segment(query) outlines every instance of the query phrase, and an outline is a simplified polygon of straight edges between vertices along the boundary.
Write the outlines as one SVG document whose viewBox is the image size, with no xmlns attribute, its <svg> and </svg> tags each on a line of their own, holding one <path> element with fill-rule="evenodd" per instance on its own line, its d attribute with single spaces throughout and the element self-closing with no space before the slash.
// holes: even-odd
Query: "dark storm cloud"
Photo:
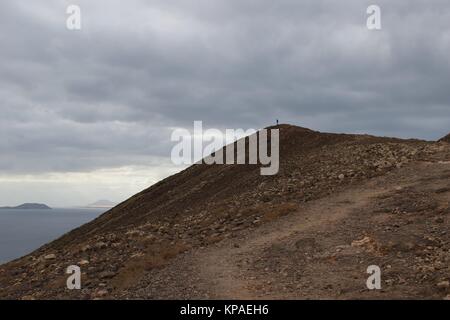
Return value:
<svg viewBox="0 0 450 320">
<path fill-rule="evenodd" d="M 424 1 L 375 1 L 382 9 L 382 31 L 369 31 L 366 27 L 366 8 L 374 1 L 267 1 L 263 0 L 113 1 L 7 1 L 0 3 L 1 40 L 0 61 L 0 148 L 0 171 L 8 172 L 80 171 L 113 166 L 151 164 L 152 156 L 170 156 L 170 127 L 178 126 L 191 127 L 194 120 L 203 120 L 206 126 L 237 128 L 262 127 L 273 123 L 275 119 L 324 131 L 357 132 L 434 139 L 450 131 L 450 59 L 450 8 L 446 0 Z M 65 8 L 71 3 L 80 5 L 82 10 L 82 31 L 68 31 L 65 27 Z"/>
</svg>

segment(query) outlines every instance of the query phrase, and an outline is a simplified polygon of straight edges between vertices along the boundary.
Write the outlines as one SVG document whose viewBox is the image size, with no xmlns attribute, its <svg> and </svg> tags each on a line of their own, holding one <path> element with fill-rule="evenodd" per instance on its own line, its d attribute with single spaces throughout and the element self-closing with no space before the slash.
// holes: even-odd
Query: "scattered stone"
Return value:
<svg viewBox="0 0 450 320">
<path fill-rule="evenodd" d="M 90 245 L 86 245 L 82 247 L 81 250 L 83 252 L 85 252 L 91 250 L 91 246 Z"/>
<path fill-rule="evenodd" d="M 94 297 L 97 298 L 103 297 L 107 295 L 108 295 L 108 290 L 104 289 L 103 289 L 101 290 L 100 290 L 95 293 L 94 292 Z"/>
<path fill-rule="evenodd" d="M 351 246 L 354 247 L 358 247 L 363 246 L 368 244 L 373 241 L 372 240 L 370 237 L 367 236 L 360 240 L 356 240 L 352 241 Z"/>
<path fill-rule="evenodd" d="M 450 287 L 450 282 L 448 281 L 442 281 L 438 283 L 437 286 L 438 288 L 444 290 L 442 289 L 446 289 Z"/>
<path fill-rule="evenodd" d="M 440 217 L 439 217 L 435 219 L 435 222 L 438 223 L 444 223 L 444 219 Z"/>
<path fill-rule="evenodd" d="M 114 272 L 108 271 L 104 271 L 100 273 L 99 274 L 99 278 L 102 279 L 108 279 L 113 278 L 116 274 Z"/>
<path fill-rule="evenodd" d="M 93 246 L 97 249 L 103 249 L 107 247 L 107 244 L 104 242 L 98 242 Z"/>
</svg>

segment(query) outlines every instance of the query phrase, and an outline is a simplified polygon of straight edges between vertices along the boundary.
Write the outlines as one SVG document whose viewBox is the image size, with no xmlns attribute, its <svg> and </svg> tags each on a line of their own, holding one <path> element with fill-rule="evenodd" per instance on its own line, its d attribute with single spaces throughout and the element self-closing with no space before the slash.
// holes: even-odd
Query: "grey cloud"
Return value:
<svg viewBox="0 0 450 320">
<path fill-rule="evenodd" d="M 425 1 L 377 1 L 382 8 L 383 30 L 372 33 L 365 28 L 366 8 L 372 1 L 231 0 L 143 1 L 69 1 L 81 5 L 83 29 L 74 33 L 65 29 L 65 8 L 70 2 L 39 0 L 31 2 L 7 0 L 0 4 L 1 31 L 0 72 L 0 147 L 0 172 L 82 171 L 98 168 L 147 163 L 156 157 L 170 155 L 170 126 L 191 127 L 194 120 L 204 120 L 206 126 L 256 128 L 273 123 L 275 119 L 324 131 L 357 132 L 435 139 L 450 131 L 450 63 L 448 57 L 450 46 L 450 8 L 445 0 Z"/>
</svg>

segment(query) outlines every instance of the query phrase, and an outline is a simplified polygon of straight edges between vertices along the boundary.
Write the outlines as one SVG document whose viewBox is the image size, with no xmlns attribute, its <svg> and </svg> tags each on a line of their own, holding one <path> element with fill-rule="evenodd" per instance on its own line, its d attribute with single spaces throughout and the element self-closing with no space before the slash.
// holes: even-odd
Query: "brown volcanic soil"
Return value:
<svg viewBox="0 0 450 320">
<path fill-rule="evenodd" d="M 0 299 L 53 299 L 134 298 L 138 299 L 189 298 L 441 298 L 449 296 L 450 258 L 449 216 L 450 212 L 450 144 L 357 135 L 327 134 L 292 126 L 280 125 L 280 173 L 274 176 L 261 176 L 257 165 L 195 165 L 150 187 L 91 222 L 30 254 L 0 267 Z M 82 267 L 82 291 L 65 290 L 65 267 L 76 263 Z M 373 263 L 382 268 L 382 291 L 369 291 L 366 287 L 366 268 Z"/>
</svg>

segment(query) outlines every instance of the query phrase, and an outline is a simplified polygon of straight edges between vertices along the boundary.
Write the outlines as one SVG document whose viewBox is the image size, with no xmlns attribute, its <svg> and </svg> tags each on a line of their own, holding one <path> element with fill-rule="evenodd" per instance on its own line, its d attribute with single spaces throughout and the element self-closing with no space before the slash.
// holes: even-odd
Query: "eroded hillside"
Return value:
<svg viewBox="0 0 450 320">
<path fill-rule="evenodd" d="M 322 297 L 343 298 L 384 297 L 403 297 L 442 298 L 448 294 L 450 247 L 449 243 L 450 159 L 450 144 L 445 142 L 431 142 L 376 137 L 364 135 L 329 134 L 287 125 L 280 125 L 280 172 L 273 176 L 260 176 L 259 165 L 195 165 L 150 187 L 109 211 L 97 219 L 69 233 L 29 255 L 0 267 L 0 298 L 21 299 L 58 298 L 90 299 L 97 298 L 306 298 Z M 383 291 L 373 293 L 365 289 L 365 269 L 368 264 L 377 263 L 387 271 Z M 66 290 L 66 267 L 74 263 L 82 268 L 82 290 Z"/>
</svg>

